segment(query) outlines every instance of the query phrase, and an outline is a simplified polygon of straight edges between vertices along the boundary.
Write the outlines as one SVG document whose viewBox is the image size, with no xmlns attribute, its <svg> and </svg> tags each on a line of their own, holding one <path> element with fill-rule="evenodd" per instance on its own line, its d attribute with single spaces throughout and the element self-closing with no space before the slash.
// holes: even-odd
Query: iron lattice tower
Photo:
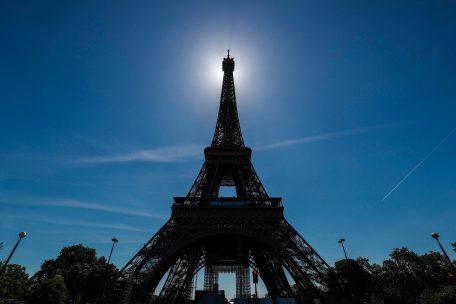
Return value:
<svg viewBox="0 0 456 304">
<path fill-rule="evenodd" d="M 211 146 L 204 149 L 205 161 L 187 196 L 174 198 L 171 217 L 167 222 L 138 252 L 122 269 L 123 278 L 128 287 L 125 296 L 125 303 L 147 303 L 163 276 L 168 273 L 167 277 L 159 296 L 161 303 L 185 303 L 191 298 L 196 273 L 204 267 L 205 271 L 204 288 L 209 291 L 218 289 L 218 277 L 220 272 L 234 272 L 236 276 L 236 297 L 250 297 L 250 287 L 249 266 L 257 269 L 272 298 L 295 296 L 298 303 L 307 303 L 336 286 L 336 280 L 330 267 L 284 218 L 281 197 L 269 197 L 258 177 L 251 162 L 251 149 L 245 146 L 240 126 L 237 108 L 233 75 L 235 64 L 229 53 L 222 63 L 224 74 L 218 116 L 215 131 Z M 223 197 L 219 195 L 220 187 L 235 187 L 236 197 Z M 285 267 L 296 283 L 298 295 L 293 294 L 283 268 Z"/>
</svg>

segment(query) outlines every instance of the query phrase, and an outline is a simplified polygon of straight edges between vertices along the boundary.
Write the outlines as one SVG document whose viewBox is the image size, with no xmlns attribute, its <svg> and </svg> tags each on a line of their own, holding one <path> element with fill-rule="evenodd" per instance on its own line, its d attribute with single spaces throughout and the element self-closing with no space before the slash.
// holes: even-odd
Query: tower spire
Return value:
<svg viewBox="0 0 456 304">
<path fill-rule="evenodd" d="M 233 74 L 235 65 L 234 58 L 230 58 L 229 49 L 227 51 L 227 57 L 223 59 L 222 66 L 224 73 L 219 110 L 215 131 L 211 147 L 215 148 L 230 147 L 244 147 L 244 143 L 240 126 L 237 108 L 234 81 Z"/>
</svg>

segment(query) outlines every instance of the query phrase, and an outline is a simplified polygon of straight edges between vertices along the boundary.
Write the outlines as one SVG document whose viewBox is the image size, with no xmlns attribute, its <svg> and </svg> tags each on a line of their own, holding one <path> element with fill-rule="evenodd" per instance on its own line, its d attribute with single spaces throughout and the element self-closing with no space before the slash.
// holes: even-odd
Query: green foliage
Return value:
<svg viewBox="0 0 456 304">
<path fill-rule="evenodd" d="M 68 298 L 73 304 L 86 303 L 92 303 L 101 299 L 103 293 L 112 294 L 111 290 L 115 291 L 117 287 L 115 283 L 118 272 L 116 268 L 112 265 L 108 265 L 104 257 L 97 258 L 95 249 L 85 247 L 81 244 L 63 248 L 58 257 L 54 260 L 46 260 L 42 265 L 40 270 L 34 275 L 33 279 L 38 282 L 58 275 L 62 277 L 66 286 L 68 294 Z"/>
<path fill-rule="evenodd" d="M 340 280 L 345 283 L 342 287 L 346 292 L 350 294 L 354 302 L 359 303 L 364 303 L 370 299 L 373 291 L 372 279 L 371 275 L 365 268 L 368 263 L 368 259 L 362 259 L 354 260 L 350 259 L 346 260 L 345 259 L 335 263 L 335 268 Z"/>
<path fill-rule="evenodd" d="M 419 255 L 405 248 L 392 250 L 390 258 L 384 261 L 382 265 L 370 264 L 367 259 L 361 258 L 347 261 L 343 260 L 336 262 L 336 271 L 343 284 L 343 289 L 351 295 L 350 303 L 393 304 L 437 304 L 456 303 L 453 297 L 456 290 L 452 287 L 447 274 L 450 270 L 448 263 L 442 254 L 434 252 Z"/>
<path fill-rule="evenodd" d="M 28 301 L 29 304 L 64 304 L 67 297 L 67 289 L 65 285 L 64 279 L 61 275 L 56 275 L 52 277 L 48 277 L 34 284 L 31 289 L 30 294 Z"/>
<path fill-rule="evenodd" d="M 338 277 L 342 283 L 342 291 L 351 296 L 347 303 L 380 304 L 443 304 L 456 303 L 456 288 L 452 287 L 447 274 L 451 271 L 447 261 L 441 253 L 433 252 L 419 255 L 405 248 L 392 250 L 390 258 L 384 261 L 382 265 L 370 264 L 368 259 L 360 258 L 353 260 L 343 260 L 336 262 L 335 267 Z M 125 282 L 117 279 L 119 274 L 117 268 L 112 265 L 108 265 L 104 257 L 97 258 L 95 249 L 85 247 L 81 244 L 62 248 L 58 258 L 44 261 L 40 269 L 30 280 L 24 268 L 18 265 L 8 265 L 4 273 L 0 278 L 0 304 L 6 303 L 7 299 L 14 300 L 21 300 L 28 299 L 28 304 L 53 304 L 118 303 L 122 298 Z M 334 299 L 329 293 L 322 295 L 322 301 Z M 297 285 L 292 285 L 293 292 L 298 294 Z M 335 281 L 335 275 L 327 280 Z"/>
<path fill-rule="evenodd" d="M 0 299 L 25 299 L 26 297 L 27 290 L 29 286 L 29 280 L 28 275 L 25 271 L 25 268 L 19 265 L 15 264 L 8 264 L 4 272 L 0 277 Z M 2 265 L 0 262 L 0 269 Z"/>
<path fill-rule="evenodd" d="M 425 290 L 422 294 L 419 299 L 419 304 L 452 304 L 456 303 L 456 288 L 449 286 L 445 286 L 435 290 Z"/>
<path fill-rule="evenodd" d="M 406 248 L 394 249 L 390 255 L 390 259 L 383 262 L 382 271 L 377 281 L 377 289 L 386 304 L 405 303 L 417 303 L 420 294 L 425 290 L 433 290 L 442 285 L 449 285 L 446 275 L 449 269 L 444 257 L 440 253 L 432 252 L 420 256 Z"/>
</svg>

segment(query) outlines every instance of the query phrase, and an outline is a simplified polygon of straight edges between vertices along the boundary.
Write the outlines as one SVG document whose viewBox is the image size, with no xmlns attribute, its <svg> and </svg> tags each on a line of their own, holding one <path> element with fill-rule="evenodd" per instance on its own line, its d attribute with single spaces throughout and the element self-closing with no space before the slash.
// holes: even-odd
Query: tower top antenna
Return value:
<svg viewBox="0 0 456 304">
<path fill-rule="evenodd" d="M 227 49 L 227 58 L 230 58 L 230 49 Z"/>
</svg>

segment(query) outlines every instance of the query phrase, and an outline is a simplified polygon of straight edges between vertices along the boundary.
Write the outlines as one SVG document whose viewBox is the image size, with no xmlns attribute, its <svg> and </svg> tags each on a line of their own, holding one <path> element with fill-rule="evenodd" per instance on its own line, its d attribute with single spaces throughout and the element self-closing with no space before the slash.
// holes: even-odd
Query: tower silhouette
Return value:
<svg viewBox="0 0 456 304">
<path fill-rule="evenodd" d="M 168 274 L 159 295 L 160 303 L 186 303 L 191 297 L 197 272 L 204 268 L 204 290 L 209 291 L 217 291 L 219 273 L 230 272 L 236 274 L 236 298 L 250 298 L 250 268 L 256 268 L 271 297 L 295 297 L 298 303 L 308 303 L 334 288 L 336 280 L 331 268 L 285 219 L 283 213 L 284 208 L 279 197 L 269 197 L 251 163 L 252 150 L 245 146 L 239 121 L 233 75 L 235 63 L 228 53 L 222 64 L 224 74 L 217 122 L 211 146 L 204 149 L 205 162 L 186 197 L 174 197 L 171 217 L 167 222 L 138 252 L 122 269 L 122 276 L 127 285 L 125 296 L 125 303 L 145 303 L 150 299 L 161 279 Z M 295 282 L 297 292 L 293 293 L 284 270 L 286 269 Z M 224 187 L 230 187 L 235 197 L 222 197 Z"/>
</svg>

